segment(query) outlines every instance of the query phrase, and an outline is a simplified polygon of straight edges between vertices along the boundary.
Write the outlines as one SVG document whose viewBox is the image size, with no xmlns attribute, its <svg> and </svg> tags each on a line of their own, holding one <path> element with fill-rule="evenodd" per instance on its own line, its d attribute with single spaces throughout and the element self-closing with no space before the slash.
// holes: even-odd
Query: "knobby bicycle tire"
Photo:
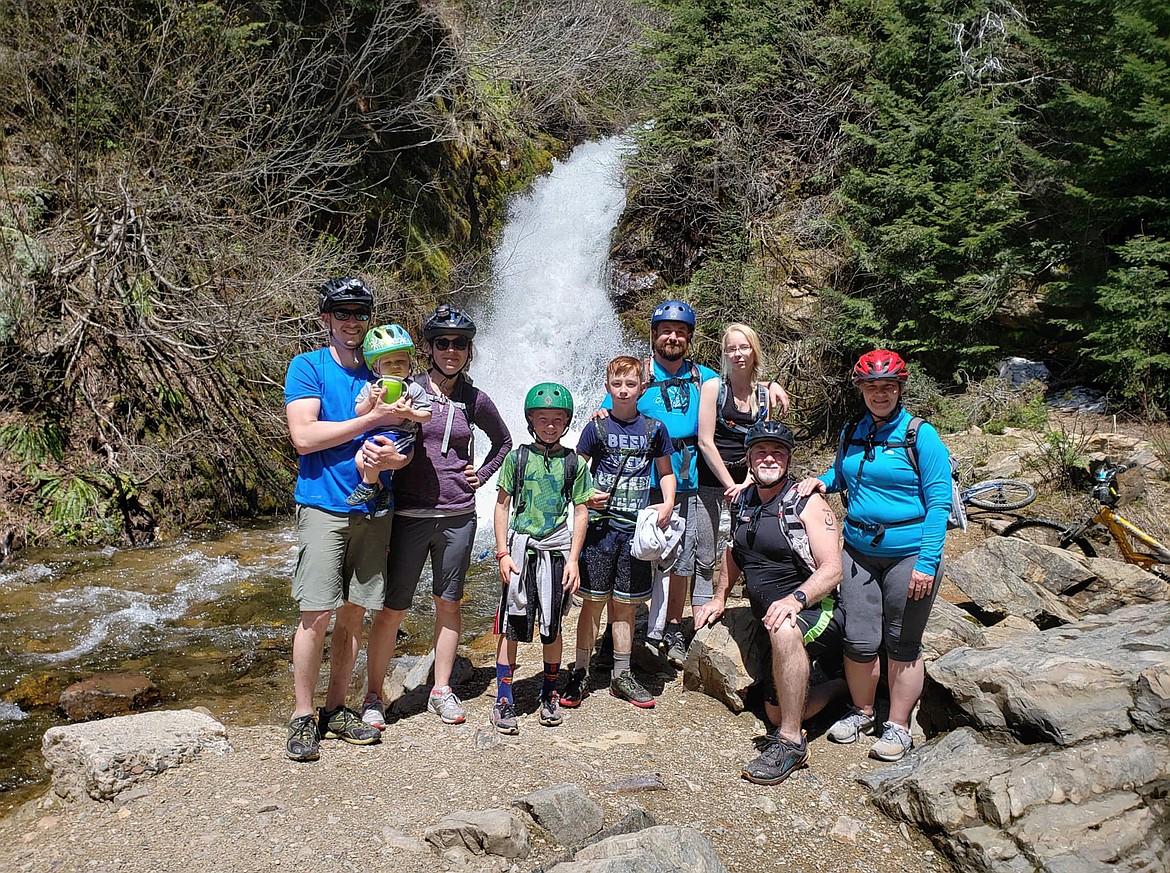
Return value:
<svg viewBox="0 0 1170 873">
<path fill-rule="evenodd" d="M 1072 530 L 1070 526 L 1051 519 L 1035 518 L 1020 520 L 1009 525 L 1003 530 L 1002 535 L 1017 537 L 1048 546 L 1080 551 L 1087 557 L 1096 557 L 1096 551 L 1086 538 L 1078 536 L 1070 536 Z"/>
<path fill-rule="evenodd" d="M 966 490 L 976 492 L 965 498 L 964 502 L 981 509 L 993 511 L 1004 511 L 1020 509 L 1032 503 L 1038 497 L 1035 489 L 1029 482 L 1007 479 L 991 479 L 975 483 Z"/>
</svg>

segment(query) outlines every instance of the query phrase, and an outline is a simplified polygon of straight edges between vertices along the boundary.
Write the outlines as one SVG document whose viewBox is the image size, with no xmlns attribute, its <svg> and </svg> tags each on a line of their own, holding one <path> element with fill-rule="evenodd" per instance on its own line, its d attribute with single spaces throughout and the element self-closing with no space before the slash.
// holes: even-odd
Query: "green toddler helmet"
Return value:
<svg viewBox="0 0 1170 873">
<path fill-rule="evenodd" d="M 574 408 L 573 399 L 568 389 L 561 384 L 550 382 L 544 382 L 533 386 L 526 395 L 524 409 L 526 418 L 530 412 L 540 409 L 557 409 L 566 411 L 571 424 Z"/>
<path fill-rule="evenodd" d="M 409 333 L 401 326 L 396 323 L 372 328 L 366 335 L 363 344 L 363 356 L 367 366 L 372 367 L 378 358 L 390 353 L 400 351 L 405 351 L 409 354 L 413 354 L 415 348 Z"/>
</svg>

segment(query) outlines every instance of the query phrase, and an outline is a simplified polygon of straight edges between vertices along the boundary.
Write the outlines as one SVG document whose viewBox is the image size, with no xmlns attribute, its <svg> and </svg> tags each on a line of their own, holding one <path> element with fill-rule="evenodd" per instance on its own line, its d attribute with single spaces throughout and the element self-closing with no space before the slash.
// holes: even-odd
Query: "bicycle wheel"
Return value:
<svg viewBox="0 0 1170 873">
<path fill-rule="evenodd" d="M 1096 557 L 1096 551 L 1085 537 L 1072 536 L 1073 529 L 1067 525 L 1051 519 L 1034 518 L 1021 520 L 1009 525 L 1003 530 L 1002 535 L 1017 537 L 1055 548 L 1063 548 L 1075 551 L 1078 550 L 1087 557 Z"/>
<path fill-rule="evenodd" d="M 1038 497 L 1035 489 L 1029 482 L 1007 479 L 992 479 L 976 483 L 965 490 L 965 502 L 982 509 L 993 511 L 1003 511 L 1020 509 L 1032 503 Z"/>
</svg>

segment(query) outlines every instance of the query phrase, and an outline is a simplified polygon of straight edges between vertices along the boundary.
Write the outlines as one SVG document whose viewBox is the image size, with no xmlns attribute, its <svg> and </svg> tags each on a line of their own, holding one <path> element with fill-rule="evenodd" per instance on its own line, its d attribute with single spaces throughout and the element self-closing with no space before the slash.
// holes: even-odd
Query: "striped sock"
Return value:
<svg viewBox="0 0 1170 873">
<path fill-rule="evenodd" d="M 542 700 L 547 700 L 555 692 L 557 687 L 560 667 L 559 663 L 554 663 L 544 662 L 544 670 L 541 694 Z"/>
<path fill-rule="evenodd" d="M 514 667 L 508 664 L 502 664 L 497 662 L 496 667 L 497 689 L 497 700 L 505 700 L 510 703 L 514 703 L 513 696 L 512 683 Z"/>
</svg>

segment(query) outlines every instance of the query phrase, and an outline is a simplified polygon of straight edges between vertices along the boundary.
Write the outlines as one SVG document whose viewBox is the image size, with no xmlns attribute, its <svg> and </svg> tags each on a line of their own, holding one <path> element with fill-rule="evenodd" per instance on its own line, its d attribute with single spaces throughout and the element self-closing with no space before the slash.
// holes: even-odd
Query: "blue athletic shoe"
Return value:
<svg viewBox="0 0 1170 873">
<path fill-rule="evenodd" d="M 808 756 L 807 740 L 803 730 L 799 744 L 782 738 L 777 727 L 767 737 L 768 744 L 760 756 L 742 769 L 742 777 L 754 783 L 764 785 L 774 785 L 781 782 L 807 762 Z"/>
</svg>

